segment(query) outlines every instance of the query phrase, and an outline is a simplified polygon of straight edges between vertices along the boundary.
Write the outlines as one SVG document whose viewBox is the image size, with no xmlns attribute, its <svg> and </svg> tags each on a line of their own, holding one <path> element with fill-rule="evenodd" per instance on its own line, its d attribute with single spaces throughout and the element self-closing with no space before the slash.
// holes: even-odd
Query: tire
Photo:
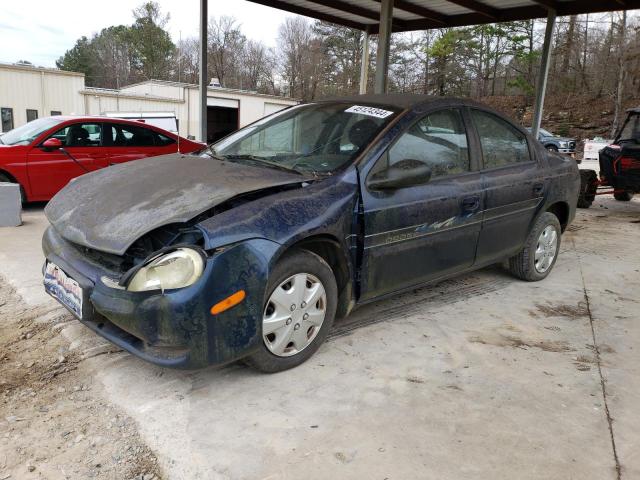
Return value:
<svg viewBox="0 0 640 480">
<path fill-rule="evenodd" d="M 558 152 L 558 147 L 554 145 L 550 144 L 552 145 L 549 145 L 545 146 L 546 149 L 551 152 Z"/>
<path fill-rule="evenodd" d="M 595 199 L 597 188 L 597 173 L 593 170 L 580 170 L 580 186 L 577 207 L 580 208 L 589 208 Z"/>
<path fill-rule="evenodd" d="M 628 191 L 623 191 L 625 192 L 614 193 L 614 198 L 618 201 L 623 201 L 627 202 L 631 200 L 634 196 L 634 192 Z"/>
<path fill-rule="evenodd" d="M 271 373 L 283 371 L 300 365 L 313 355 L 324 341 L 333 324 L 336 312 L 338 292 L 335 277 L 329 265 L 319 256 L 307 250 L 298 249 L 286 254 L 275 266 L 270 275 L 267 286 L 260 330 L 261 344 L 260 349 L 245 360 L 248 365 L 262 372 Z M 306 305 L 303 298 L 310 298 L 311 288 L 315 288 L 319 283 L 324 289 L 324 296 L 313 304 Z M 282 319 L 290 315 L 286 320 L 272 320 L 271 324 L 275 331 L 266 335 L 264 333 L 269 317 Z M 295 310 L 291 307 L 291 314 L 280 307 L 286 302 L 295 301 Z M 296 281 L 305 281 L 300 297 L 296 297 Z M 317 323 L 321 315 L 320 311 L 325 313 L 320 325 L 313 323 L 315 317 Z M 272 298 L 277 298 L 280 302 L 273 302 Z M 281 287 L 280 295 L 275 291 Z M 282 326 L 275 330 L 275 324 Z"/>
<path fill-rule="evenodd" d="M 4 173 L 0 173 L 0 183 L 16 183 L 5 174 Z M 26 195 L 24 190 L 22 186 L 20 184 L 20 187 L 21 201 L 23 205 L 26 203 Z"/>
<path fill-rule="evenodd" d="M 522 251 L 509 259 L 509 269 L 512 274 L 521 279 L 527 281 L 539 281 L 547 277 L 555 264 L 559 252 L 561 240 L 561 227 L 558 218 L 553 214 L 549 212 L 545 212 L 537 219 L 526 240 Z M 537 250 L 543 241 L 543 232 L 547 231 L 549 236 L 551 231 L 555 231 L 555 245 L 552 259 L 547 256 L 543 262 L 536 259 Z M 542 269 L 546 264 L 548 260 L 549 264 L 546 268 Z M 550 241 L 552 236 L 547 237 Z M 546 252 L 546 248 L 542 249 Z"/>
</svg>

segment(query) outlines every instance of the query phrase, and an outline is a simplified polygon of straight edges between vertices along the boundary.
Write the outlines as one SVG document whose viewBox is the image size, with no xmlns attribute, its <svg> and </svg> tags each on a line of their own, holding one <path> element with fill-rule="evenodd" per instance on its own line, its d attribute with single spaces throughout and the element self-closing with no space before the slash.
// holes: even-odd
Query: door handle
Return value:
<svg viewBox="0 0 640 480">
<path fill-rule="evenodd" d="M 478 196 L 470 196 L 472 197 L 467 197 L 463 199 L 462 204 L 462 209 L 467 212 L 473 212 L 477 210 L 479 208 L 480 204 L 480 197 Z"/>
<path fill-rule="evenodd" d="M 534 194 L 539 195 L 543 193 L 544 189 L 544 184 L 542 183 L 535 183 L 533 187 L 533 192 Z"/>
</svg>

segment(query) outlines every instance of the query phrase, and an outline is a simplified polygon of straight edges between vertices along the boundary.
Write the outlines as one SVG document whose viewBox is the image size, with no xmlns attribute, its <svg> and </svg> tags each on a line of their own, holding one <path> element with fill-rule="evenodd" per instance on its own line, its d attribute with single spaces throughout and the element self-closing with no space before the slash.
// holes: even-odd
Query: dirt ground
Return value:
<svg viewBox="0 0 640 480">
<path fill-rule="evenodd" d="M 94 381 L 94 373 L 85 360 L 116 350 L 97 339 L 92 346 L 78 352 L 60 332 L 76 322 L 66 310 L 52 303 L 34 307 L 27 306 L 8 283 L 0 278 L 0 414 L 0 479 L 78 479 L 97 478 L 120 479 L 160 479 L 156 456 L 140 439 L 135 423 L 118 409 L 103 400 L 102 386 Z"/>
<path fill-rule="evenodd" d="M 538 478 L 613 480 L 640 478 L 640 417 L 636 401 L 640 395 L 640 316 L 639 312 L 640 262 L 636 244 L 640 230 L 640 200 L 624 203 L 600 196 L 590 210 L 581 211 L 562 239 L 561 255 L 551 276 L 541 283 L 518 282 L 497 266 L 370 305 L 337 323 L 327 343 L 304 366 L 275 375 L 261 375 L 241 365 L 190 372 L 164 370 L 119 351 L 81 325 L 41 291 L 39 239 L 46 224 L 40 208 L 26 211 L 24 227 L 0 230 L 0 480 L 17 479 L 258 479 L 379 479 L 436 478 L 440 480 Z"/>
</svg>

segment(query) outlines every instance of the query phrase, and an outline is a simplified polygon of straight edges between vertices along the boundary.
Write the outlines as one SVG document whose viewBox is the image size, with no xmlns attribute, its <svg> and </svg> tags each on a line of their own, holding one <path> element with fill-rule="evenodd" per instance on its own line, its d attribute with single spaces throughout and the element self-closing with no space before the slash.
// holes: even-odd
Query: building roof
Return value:
<svg viewBox="0 0 640 480">
<path fill-rule="evenodd" d="M 23 71 L 42 72 L 61 75 L 83 77 L 85 76 L 84 73 L 68 71 L 52 68 L 40 67 L 33 65 L 26 64 L 4 63 L 0 62 L 0 69 L 17 70 Z"/>
<path fill-rule="evenodd" d="M 483 24 L 519 20 L 526 20 L 546 17 L 550 8 L 554 9 L 558 16 L 613 11 L 640 8 L 640 0 L 395 0 L 392 23 L 394 32 Z M 378 33 L 381 0 L 248 0 L 256 3 L 317 19 L 361 30 L 369 29 L 370 33 Z"/>
<path fill-rule="evenodd" d="M 223 87 L 214 87 L 208 86 L 207 90 L 210 92 L 217 92 L 240 95 L 246 95 L 270 98 L 277 100 L 295 102 L 300 102 L 300 100 L 292 97 L 280 96 L 260 93 L 253 91 L 238 89 L 234 89 Z M 152 79 L 127 85 L 122 87 L 121 90 L 125 90 L 132 87 L 142 85 L 155 84 L 160 85 L 194 89 L 199 89 L 199 85 L 189 83 L 173 81 Z"/>
</svg>

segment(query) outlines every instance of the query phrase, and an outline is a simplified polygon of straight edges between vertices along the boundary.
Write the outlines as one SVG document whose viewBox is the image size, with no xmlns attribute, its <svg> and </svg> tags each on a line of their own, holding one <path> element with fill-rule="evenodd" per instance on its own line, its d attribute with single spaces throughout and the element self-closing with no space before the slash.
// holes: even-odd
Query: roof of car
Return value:
<svg viewBox="0 0 640 480">
<path fill-rule="evenodd" d="M 471 99 L 451 96 L 438 96 L 422 94 L 408 93 L 392 93 L 388 94 L 369 94 L 341 96 L 336 96 L 319 99 L 318 102 L 348 102 L 384 105 L 399 108 L 405 110 L 421 105 L 432 103 L 444 103 L 449 102 L 479 107 L 490 110 L 497 113 L 494 109 L 487 105 Z"/>
</svg>

